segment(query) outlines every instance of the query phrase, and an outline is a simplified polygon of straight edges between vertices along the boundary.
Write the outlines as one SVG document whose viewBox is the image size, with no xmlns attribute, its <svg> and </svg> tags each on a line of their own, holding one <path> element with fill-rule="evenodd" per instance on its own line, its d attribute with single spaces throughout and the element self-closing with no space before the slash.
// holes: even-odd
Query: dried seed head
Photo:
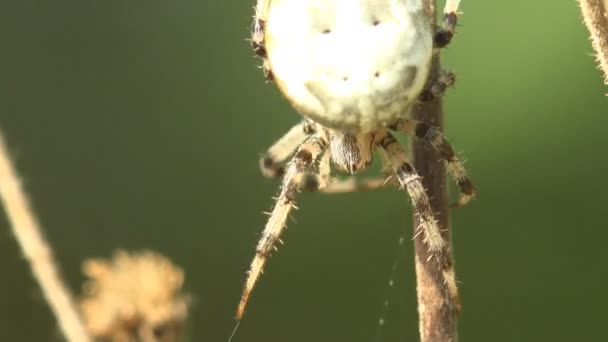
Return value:
<svg viewBox="0 0 608 342">
<path fill-rule="evenodd" d="M 150 251 L 131 253 L 117 251 L 112 260 L 90 259 L 84 262 L 83 271 L 90 279 L 83 286 L 83 297 L 80 304 L 88 330 L 96 337 L 116 342 L 170 342 L 177 341 L 187 316 L 189 297 L 181 292 L 184 276 L 183 271 L 161 255 Z"/>
</svg>

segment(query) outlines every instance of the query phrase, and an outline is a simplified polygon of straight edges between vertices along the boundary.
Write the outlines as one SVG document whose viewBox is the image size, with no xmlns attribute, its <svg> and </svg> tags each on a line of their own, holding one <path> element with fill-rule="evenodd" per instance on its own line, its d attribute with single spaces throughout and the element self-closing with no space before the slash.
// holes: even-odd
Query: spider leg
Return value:
<svg viewBox="0 0 608 342">
<path fill-rule="evenodd" d="M 443 96 L 447 89 L 455 84 L 455 76 L 454 72 L 442 70 L 438 76 L 437 79 L 432 82 L 428 82 L 423 89 L 417 99 L 421 102 L 426 103 L 439 98 Z"/>
<path fill-rule="evenodd" d="M 260 167 L 263 175 L 270 178 L 282 176 L 284 172 L 284 165 L 282 165 L 294 152 L 297 148 L 305 139 L 316 131 L 315 125 L 312 121 L 304 120 L 293 127 L 282 137 L 269 148 L 264 157 L 260 158 Z"/>
<path fill-rule="evenodd" d="M 458 9 L 460 0 L 447 0 L 444 9 L 444 17 L 441 25 L 439 29 L 435 32 L 434 41 L 434 46 L 439 49 L 447 46 L 451 41 L 454 35 L 457 22 L 458 14 Z"/>
<path fill-rule="evenodd" d="M 448 257 L 450 252 L 449 247 L 441 233 L 426 192 L 421 181 L 421 178 L 408 160 L 406 153 L 393 136 L 387 130 L 384 133 L 379 136 L 377 141 L 379 146 L 386 152 L 391 163 L 392 168 L 402 188 L 406 189 L 412 201 L 414 211 L 418 216 L 420 221 L 420 225 L 417 229 L 417 234 L 423 234 L 423 240 L 429 249 L 430 258 L 434 258 L 439 266 L 450 291 L 450 295 L 459 303 L 457 284 L 451 258 Z"/>
<path fill-rule="evenodd" d="M 265 30 L 267 19 L 267 17 L 270 0 L 257 0 L 255 8 L 255 12 L 251 28 L 251 46 L 255 54 L 263 60 L 262 69 L 267 80 L 273 80 L 273 76 L 268 63 L 265 41 Z"/>
<path fill-rule="evenodd" d="M 327 145 L 327 140 L 325 136 L 321 134 L 315 134 L 307 139 L 299 148 L 287 166 L 278 198 L 268 220 L 256 249 L 256 254 L 251 264 L 245 284 L 242 296 L 236 314 L 236 319 L 241 320 L 251 292 L 253 289 L 264 268 L 267 259 L 272 251 L 276 248 L 276 244 L 283 230 L 286 226 L 286 222 L 289 214 L 295 203 L 295 197 L 298 192 L 306 173 L 310 171 L 313 165 L 319 156 L 325 149 Z"/>
<path fill-rule="evenodd" d="M 388 131 L 384 131 L 384 134 L 379 135 L 377 139 L 379 146 L 387 153 L 393 172 L 397 178 L 401 188 L 405 188 L 411 198 L 416 213 L 420 218 L 421 224 L 419 228 L 424 235 L 425 243 L 428 245 L 430 254 L 434 256 L 440 256 L 447 245 L 442 236 L 425 190 L 422 184 L 421 179 L 408 159 L 406 152 L 392 135 Z"/>
<path fill-rule="evenodd" d="M 257 0 L 254 9 L 255 11 L 252 24 L 251 31 L 251 42 L 252 48 L 258 57 L 265 58 L 267 57 L 264 39 L 265 39 L 265 28 L 267 20 L 267 16 L 269 4 L 270 0 Z"/>
<path fill-rule="evenodd" d="M 400 119 L 390 126 L 390 128 L 404 133 L 422 140 L 429 144 L 434 149 L 439 153 L 442 158 L 447 164 L 447 170 L 458 186 L 460 193 L 459 198 L 456 202 L 452 204 L 452 207 L 460 207 L 465 205 L 476 195 L 476 189 L 469 177 L 466 170 L 447 139 L 438 128 L 425 123 L 410 119 Z"/>
</svg>

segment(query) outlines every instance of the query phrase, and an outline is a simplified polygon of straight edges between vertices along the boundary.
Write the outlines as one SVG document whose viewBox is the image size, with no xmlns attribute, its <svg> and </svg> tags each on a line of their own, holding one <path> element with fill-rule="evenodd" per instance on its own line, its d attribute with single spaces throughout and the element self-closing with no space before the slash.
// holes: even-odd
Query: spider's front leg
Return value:
<svg viewBox="0 0 608 342">
<path fill-rule="evenodd" d="M 444 18 L 439 28 L 437 28 L 433 38 L 434 52 L 437 53 L 443 48 L 447 47 L 450 43 L 454 35 L 459 13 L 458 8 L 460 0 L 447 0 L 444 9 Z M 440 97 L 444 94 L 448 87 L 452 86 L 455 82 L 455 76 L 453 72 L 447 71 L 441 71 L 437 78 L 431 82 L 427 82 L 423 90 L 418 97 L 418 100 L 422 102 L 429 102 Z"/>
<path fill-rule="evenodd" d="M 451 41 L 455 33 L 455 29 L 457 24 L 458 14 L 458 9 L 460 0 L 447 0 L 444 9 L 444 17 L 441 25 L 439 29 L 435 32 L 434 39 L 434 47 L 440 49 L 446 47 Z"/>
<path fill-rule="evenodd" d="M 250 268 L 236 315 L 236 320 L 241 320 L 251 292 L 253 289 L 264 268 L 267 259 L 272 251 L 276 249 L 276 243 L 280 242 L 279 237 L 283 230 L 286 226 L 286 222 L 290 212 L 295 205 L 295 197 L 298 192 L 307 173 L 311 172 L 316 161 L 327 147 L 327 138 L 323 132 L 319 132 L 312 136 L 302 143 L 286 168 L 280 192 L 266 225 L 256 249 L 256 254 L 251 264 Z"/>
<path fill-rule="evenodd" d="M 257 0 L 255 8 L 255 13 L 253 19 L 251 30 L 251 45 L 256 55 L 262 58 L 266 58 L 267 56 L 265 44 L 264 40 L 265 38 L 265 28 L 267 20 L 267 13 L 269 4 L 269 0 Z"/>
<path fill-rule="evenodd" d="M 458 200 L 451 207 L 460 207 L 465 205 L 476 195 L 476 189 L 469 177 L 466 170 L 447 139 L 438 128 L 425 123 L 410 119 L 400 119 L 388 127 L 394 130 L 402 132 L 412 137 L 415 137 L 425 142 L 439 153 L 441 157 L 447 164 L 447 171 L 457 184 L 460 191 L 460 195 Z"/>
<path fill-rule="evenodd" d="M 295 151 L 302 143 L 309 136 L 316 132 L 316 126 L 311 120 L 304 120 L 293 127 L 282 137 L 270 147 L 266 153 L 260 160 L 260 168 L 263 175 L 269 178 L 274 178 L 282 176 L 285 172 L 284 163 Z"/>
<path fill-rule="evenodd" d="M 412 201 L 415 214 L 419 216 L 420 223 L 417 234 L 423 234 L 423 240 L 429 250 L 430 258 L 434 258 L 437 262 L 443 274 L 445 282 L 450 290 L 450 294 L 458 303 L 458 293 L 457 284 L 454 271 L 449 256 L 449 247 L 441 233 L 427 194 L 422 183 L 421 178 L 417 173 L 413 166 L 409 161 L 405 151 L 388 131 L 385 131 L 377 137 L 377 143 L 382 150 L 386 153 L 393 171 L 401 187 L 407 191 Z"/>
<path fill-rule="evenodd" d="M 262 68 L 266 79 L 270 81 L 274 79 L 268 63 L 265 41 L 265 29 L 267 21 L 267 17 L 270 0 L 257 0 L 255 11 L 251 28 L 251 46 L 256 55 L 263 60 Z"/>
</svg>

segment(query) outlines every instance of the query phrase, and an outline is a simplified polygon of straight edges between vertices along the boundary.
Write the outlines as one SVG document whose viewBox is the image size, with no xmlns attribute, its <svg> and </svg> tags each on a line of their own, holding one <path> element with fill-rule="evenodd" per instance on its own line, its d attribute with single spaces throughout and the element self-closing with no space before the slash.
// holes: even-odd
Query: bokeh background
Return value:
<svg viewBox="0 0 608 342">
<path fill-rule="evenodd" d="M 300 119 L 271 84 L 266 84 L 246 40 L 254 1 L 178 1 L 6 0 L 0 2 L 0 127 L 5 134 L 34 205 L 71 288 L 78 292 L 83 279 L 79 266 L 86 257 L 109 256 L 117 248 L 157 250 L 186 270 L 186 289 L 196 296 L 189 327 L 190 341 L 225 341 L 234 325 L 233 315 L 251 257 L 278 183 L 260 176 L 257 162 L 266 147 Z M 445 55 L 444 64 L 458 74 L 457 86 L 446 96 L 447 134 L 468 160 L 467 165 L 480 193 L 470 206 L 453 212 L 454 246 L 464 306 L 460 327 L 461 341 L 598 341 L 605 337 L 608 270 L 606 264 L 608 169 L 607 137 L 608 99 L 575 1 L 464 1 L 458 35 Z M 388 298 L 391 304 L 382 341 L 415 341 L 418 337 L 412 243 L 397 251 L 396 242 L 401 234 L 411 237 L 411 214 L 406 196 L 394 190 L 333 196 L 302 193 L 296 218 L 285 235 L 286 244 L 271 260 L 234 341 L 373 341 L 383 301 Z M 0 221 L 0 341 L 62 341 L 61 335 L 2 214 Z M 396 289 L 389 292 L 386 285 L 395 256 L 400 257 Z"/>
</svg>

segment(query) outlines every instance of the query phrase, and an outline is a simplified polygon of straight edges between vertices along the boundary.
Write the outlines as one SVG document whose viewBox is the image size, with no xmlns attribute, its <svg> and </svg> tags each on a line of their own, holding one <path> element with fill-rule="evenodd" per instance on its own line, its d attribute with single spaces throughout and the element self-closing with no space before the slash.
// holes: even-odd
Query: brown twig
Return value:
<svg viewBox="0 0 608 342">
<path fill-rule="evenodd" d="M 452 272 L 451 240 L 449 226 L 449 213 L 445 167 L 440 161 L 440 156 L 423 142 L 412 138 L 412 144 L 416 169 L 421 176 L 444 238 L 447 242 L 447 248 L 439 260 L 435 258 L 429 258 L 428 248 L 421 233 L 415 237 L 415 257 L 417 280 L 417 294 L 419 318 L 419 329 L 421 342 L 457 342 L 457 313 L 459 309 L 458 297 L 453 295 L 445 276 L 447 266 Z M 412 109 L 412 114 L 415 119 L 440 127 L 443 125 L 443 114 L 442 101 L 440 97 L 431 101 L 418 104 Z M 438 78 L 440 73 L 440 61 L 439 54 L 434 55 L 429 79 L 431 83 Z M 425 8 L 430 18 L 435 18 L 435 7 L 434 0 L 424 0 Z M 414 233 L 420 223 L 415 216 L 414 221 Z"/>
<path fill-rule="evenodd" d="M 604 75 L 604 83 L 608 85 L 608 0 L 578 0 L 584 19 L 584 21 L 590 33 L 593 48 L 595 51 L 598 64 Z"/>
<path fill-rule="evenodd" d="M 82 322 L 70 293 L 62 280 L 54 259 L 51 248 L 45 239 L 36 218 L 31 210 L 27 196 L 23 190 L 18 176 L 11 162 L 3 136 L 0 133 L 0 197 L 11 225 L 13 233 L 20 245 L 24 255 L 31 267 L 33 275 L 39 284 L 46 299 L 59 323 L 60 327 L 69 342 L 87 342 L 91 340 Z"/>
</svg>

